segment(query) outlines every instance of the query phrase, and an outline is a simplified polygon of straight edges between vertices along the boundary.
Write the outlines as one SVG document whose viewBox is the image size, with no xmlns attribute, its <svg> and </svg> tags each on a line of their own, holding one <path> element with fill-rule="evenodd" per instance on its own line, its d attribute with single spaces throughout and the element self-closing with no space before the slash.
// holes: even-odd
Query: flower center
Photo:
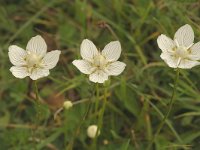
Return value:
<svg viewBox="0 0 200 150">
<path fill-rule="evenodd" d="M 35 53 L 31 52 L 27 52 L 27 57 L 26 55 L 25 61 L 27 62 L 27 66 L 30 67 L 38 67 L 41 62 L 41 57 Z"/>
<path fill-rule="evenodd" d="M 189 53 L 190 53 L 186 47 L 177 47 L 175 51 L 175 55 L 176 57 L 184 59 L 188 57 Z"/>
<path fill-rule="evenodd" d="M 95 56 L 93 60 L 93 64 L 95 68 L 96 66 L 98 69 L 102 69 L 106 66 L 107 62 L 106 58 L 100 54 L 99 54 Z"/>
</svg>

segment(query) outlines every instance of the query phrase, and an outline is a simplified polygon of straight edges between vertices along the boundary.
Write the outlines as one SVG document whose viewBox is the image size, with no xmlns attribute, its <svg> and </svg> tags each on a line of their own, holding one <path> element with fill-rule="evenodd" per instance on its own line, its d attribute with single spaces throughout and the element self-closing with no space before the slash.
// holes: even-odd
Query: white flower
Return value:
<svg viewBox="0 0 200 150">
<path fill-rule="evenodd" d="M 59 59 L 59 58 L 61 51 L 57 50 L 51 51 L 52 52 L 47 52 L 47 46 L 44 40 L 41 36 L 37 35 L 37 36 L 31 38 L 27 45 L 26 50 L 23 49 L 15 45 L 11 45 L 9 48 L 9 53 L 8 51 L 9 58 L 11 62 L 14 66 L 10 68 L 10 70 L 15 77 L 18 78 L 24 78 L 28 76 L 33 80 L 37 80 L 38 79 L 49 75 L 49 70 L 55 67 Z"/>
<path fill-rule="evenodd" d="M 82 73 L 90 75 L 89 76 L 89 80 L 96 83 L 104 83 L 104 81 L 108 80 L 108 76 L 116 76 L 122 73 L 125 68 L 126 64 L 117 60 L 119 59 L 121 52 L 121 46 L 119 41 L 115 41 L 111 42 L 105 46 L 105 48 L 101 51 L 103 52 L 98 51 L 96 47 L 93 43 L 93 42 L 87 39 L 84 39 L 82 43 L 80 49 L 81 57 L 84 59 L 80 60 L 75 60 L 72 62 Z"/>
<path fill-rule="evenodd" d="M 70 101 L 65 101 L 63 105 L 64 108 L 67 109 L 71 108 L 73 105 L 74 104 Z"/>
<path fill-rule="evenodd" d="M 87 130 L 87 133 L 88 137 L 93 138 L 95 138 L 97 131 L 98 128 L 97 125 L 90 125 Z M 101 133 L 100 132 L 99 130 L 97 136 Z"/>
<path fill-rule="evenodd" d="M 159 47 L 162 51 L 161 55 L 160 56 L 167 64 L 169 67 L 176 68 L 189 69 L 195 66 L 200 64 L 200 62 L 197 61 L 200 60 L 200 42 L 199 42 L 195 44 L 193 43 L 194 39 L 194 33 L 190 25 L 186 24 L 178 29 L 176 33 L 175 32 L 174 40 L 171 39 L 165 35 L 162 34 L 158 37 L 157 42 Z"/>
</svg>

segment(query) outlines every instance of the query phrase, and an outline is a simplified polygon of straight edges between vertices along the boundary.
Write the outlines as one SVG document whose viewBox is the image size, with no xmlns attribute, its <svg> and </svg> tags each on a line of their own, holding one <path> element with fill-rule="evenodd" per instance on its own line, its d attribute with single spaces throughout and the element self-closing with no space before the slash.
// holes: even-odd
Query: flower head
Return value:
<svg viewBox="0 0 200 150">
<path fill-rule="evenodd" d="M 90 125 L 87 130 L 87 133 L 88 137 L 93 138 L 95 138 L 97 131 L 98 128 L 97 125 Z M 97 136 L 101 133 L 100 132 L 99 130 Z"/>
<path fill-rule="evenodd" d="M 160 56 L 167 64 L 169 67 L 176 68 L 189 69 L 195 66 L 200 64 L 200 62 L 197 61 L 200 60 L 200 42 L 199 42 L 195 44 L 193 43 L 194 39 L 194 33 L 190 25 L 186 24 L 178 29 L 176 33 L 175 32 L 174 40 L 173 40 L 165 35 L 162 34 L 158 37 L 157 42 L 159 47 L 162 51 L 161 55 Z"/>
<path fill-rule="evenodd" d="M 104 83 L 104 81 L 108 80 L 108 76 L 116 76 L 122 73 L 125 68 L 126 64 L 117 60 L 119 59 L 121 52 L 121 46 L 119 41 L 115 41 L 111 42 L 105 46 L 105 48 L 101 51 L 103 52 L 98 51 L 96 47 L 93 43 L 93 42 L 87 39 L 86 39 L 82 42 L 80 50 L 81 56 L 84 59 L 80 60 L 75 60 L 72 62 L 82 73 L 90 75 L 89 76 L 89 80 L 96 83 Z"/>
<path fill-rule="evenodd" d="M 74 104 L 70 101 L 65 101 L 63 105 L 64 108 L 66 109 L 70 109 L 73 105 Z"/>
<path fill-rule="evenodd" d="M 11 62 L 14 66 L 10 68 L 10 70 L 15 77 L 18 78 L 24 78 L 28 76 L 33 80 L 37 80 L 38 79 L 49 75 L 49 70 L 55 67 L 59 59 L 59 56 L 61 52 L 62 51 L 56 50 L 49 52 L 47 52 L 47 46 L 44 40 L 41 36 L 37 35 L 37 36 L 31 38 L 27 45 L 26 50 L 23 49 L 15 45 L 11 45 L 9 48 L 9 53 L 8 51 L 9 58 Z"/>
</svg>

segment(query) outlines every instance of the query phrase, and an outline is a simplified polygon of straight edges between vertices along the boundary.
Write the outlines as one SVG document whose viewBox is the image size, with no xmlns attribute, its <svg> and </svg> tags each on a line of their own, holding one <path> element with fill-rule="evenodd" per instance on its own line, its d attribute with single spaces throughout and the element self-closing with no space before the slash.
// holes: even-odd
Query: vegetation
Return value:
<svg viewBox="0 0 200 150">
<path fill-rule="evenodd" d="M 175 70 L 167 66 L 160 57 L 161 52 L 156 43 L 157 38 L 162 32 L 172 38 L 177 29 L 184 24 L 190 24 L 193 28 L 195 35 L 195 42 L 200 41 L 200 17 L 199 13 L 200 3 L 196 0 L 73 0 L 0 0 L 0 7 L 0 123 L 0 150 L 28 150 L 32 149 L 49 150 L 78 150 L 93 149 L 93 139 L 88 138 L 87 133 L 88 126 L 98 123 L 98 116 L 102 113 L 103 99 L 107 99 L 100 135 L 96 139 L 96 147 L 100 150 L 145 150 L 152 139 L 162 119 L 168 110 L 168 106 L 173 90 L 173 83 L 176 75 Z M 180 70 L 180 76 L 177 87 L 173 108 L 160 133 L 156 137 L 152 150 L 179 150 L 186 149 L 199 150 L 200 144 L 200 117 L 200 66 L 187 70 Z M 8 69 L 12 66 L 8 57 L 8 46 L 15 44 L 25 49 L 28 39 L 39 34 L 47 41 L 48 51 L 57 49 L 62 51 L 59 62 L 55 68 L 51 70 L 50 76 L 37 80 L 40 101 L 39 107 L 35 104 L 35 96 L 34 83 L 30 78 L 22 79 L 15 78 Z M 122 46 L 122 54 L 119 60 L 128 64 L 120 76 L 110 78 L 109 83 L 97 85 L 89 81 L 87 76 L 82 74 L 71 62 L 75 59 L 80 58 L 80 44 L 85 37 L 91 40 L 101 49 L 111 41 L 119 40 Z M 73 106 L 69 109 L 63 109 L 55 117 L 55 112 L 62 107 L 65 100 L 73 101 Z M 95 112 L 95 103 L 99 99 L 99 109 Z M 105 87 L 107 90 L 105 96 Z"/>
</svg>

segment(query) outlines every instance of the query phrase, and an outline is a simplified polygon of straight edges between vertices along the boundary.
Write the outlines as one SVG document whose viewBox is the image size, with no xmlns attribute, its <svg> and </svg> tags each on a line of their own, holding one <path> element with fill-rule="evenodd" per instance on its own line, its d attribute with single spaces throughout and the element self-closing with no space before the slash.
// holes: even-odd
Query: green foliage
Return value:
<svg viewBox="0 0 200 150">
<path fill-rule="evenodd" d="M 120 40 L 123 49 L 121 58 L 127 65 L 125 71 L 118 77 L 111 77 L 111 81 L 109 85 L 106 110 L 104 114 L 103 126 L 100 135 L 97 140 L 97 148 L 100 150 L 145 150 L 159 124 L 166 112 L 169 101 L 173 88 L 173 79 L 175 75 L 175 71 L 166 66 L 159 56 L 161 52 L 158 47 L 156 41 L 159 34 L 163 33 L 172 37 L 175 31 L 181 26 L 187 23 L 191 25 L 195 32 L 195 42 L 200 40 L 200 27 L 199 4 L 197 0 L 131 0 L 43 0 L 0 0 L 0 57 L 0 150 L 30 150 L 34 149 L 49 150 L 65 150 L 71 146 L 76 150 L 82 150 L 89 149 L 93 141 L 87 137 L 87 127 L 92 124 L 97 124 L 97 120 L 98 112 L 94 113 L 95 90 L 95 85 L 89 81 L 87 76 L 83 75 L 72 65 L 72 61 L 80 57 L 79 50 L 81 41 L 85 38 L 91 39 L 101 49 L 109 42 L 113 40 Z M 200 86 L 200 67 L 196 67 L 190 70 L 181 70 L 180 79 L 178 86 L 178 93 L 175 98 L 175 103 L 173 109 L 160 134 L 155 141 L 155 149 L 158 150 L 170 149 L 177 150 L 187 149 L 198 150 L 200 146 L 199 142 L 200 138 L 200 96 L 199 92 Z M 11 64 L 8 59 L 8 45 L 15 44 L 25 48 L 28 40 L 38 34 L 42 35 L 45 39 L 48 45 L 48 50 L 59 49 L 62 51 L 62 55 L 56 68 L 52 69 L 49 77 L 38 80 L 39 93 L 42 103 L 40 110 L 42 113 L 41 120 L 36 124 L 36 110 L 34 106 L 35 95 L 32 81 L 28 78 L 21 80 L 15 78 L 9 71 Z M 55 120 L 53 116 L 56 111 L 61 108 L 64 100 L 72 100 L 75 104 L 70 110 L 62 110 L 57 116 Z M 99 109 L 102 105 L 104 86 L 100 86 L 100 99 Z"/>
</svg>

